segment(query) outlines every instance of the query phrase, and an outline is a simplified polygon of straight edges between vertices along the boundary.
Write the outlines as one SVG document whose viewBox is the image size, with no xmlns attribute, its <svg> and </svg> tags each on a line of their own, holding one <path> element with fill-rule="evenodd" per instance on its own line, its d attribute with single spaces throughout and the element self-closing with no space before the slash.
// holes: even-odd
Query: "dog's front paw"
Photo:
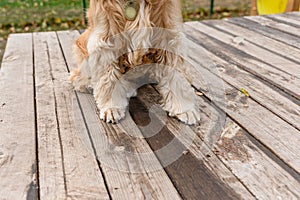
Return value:
<svg viewBox="0 0 300 200">
<path fill-rule="evenodd" d="M 200 121 L 200 115 L 199 111 L 194 110 L 190 110 L 183 113 L 177 114 L 169 114 L 170 116 L 178 118 L 180 121 L 186 124 L 190 125 L 194 125 Z"/>
<path fill-rule="evenodd" d="M 109 108 L 105 110 L 100 110 L 100 119 L 108 123 L 117 123 L 122 119 L 125 117 L 125 109 L 121 108 Z"/>
<path fill-rule="evenodd" d="M 73 86 L 75 90 L 83 93 L 88 93 L 88 91 L 87 87 L 89 83 L 89 79 L 87 78 L 82 77 L 77 69 L 76 69 L 72 71 L 70 75 L 69 79 Z"/>
</svg>

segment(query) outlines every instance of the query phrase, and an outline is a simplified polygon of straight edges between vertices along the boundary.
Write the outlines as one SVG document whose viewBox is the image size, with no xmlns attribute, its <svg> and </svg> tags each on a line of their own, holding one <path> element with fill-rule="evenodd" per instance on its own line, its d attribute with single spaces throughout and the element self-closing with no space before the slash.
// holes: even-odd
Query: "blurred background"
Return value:
<svg viewBox="0 0 300 200">
<path fill-rule="evenodd" d="M 11 33 L 42 31 L 48 31 L 72 29 L 84 29 L 85 27 L 83 12 L 83 0 L 0 0 L 0 65 L 8 35 Z M 214 13 L 210 13 L 211 0 L 182 0 L 182 13 L 185 21 L 209 19 L 220 19 L 222 18 L 249 15 L 250 11 L 250 0 L 214 0 Z M 89 1 L 85 0 L 87 5 Z"/>
</svg>

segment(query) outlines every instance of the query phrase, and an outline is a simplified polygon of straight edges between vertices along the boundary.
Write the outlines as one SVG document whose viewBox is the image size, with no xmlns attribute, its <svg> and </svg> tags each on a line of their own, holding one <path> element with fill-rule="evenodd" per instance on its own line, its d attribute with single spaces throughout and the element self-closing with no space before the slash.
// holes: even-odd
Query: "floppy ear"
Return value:
<svg viewBox="0 0 300 200">
<path fill-rule="evenodd" d="M 87 48 L 87 45 L 90 32 L 91 32 L 90 29 L 87 29 L 84 33 L 79 36 L 75 42 L 74 46 L 74 50 L 77 58 L 77 62 L 78 66 L 80 66 L 83 60 L 87 58 L 89 56 Z"/>
</svg>

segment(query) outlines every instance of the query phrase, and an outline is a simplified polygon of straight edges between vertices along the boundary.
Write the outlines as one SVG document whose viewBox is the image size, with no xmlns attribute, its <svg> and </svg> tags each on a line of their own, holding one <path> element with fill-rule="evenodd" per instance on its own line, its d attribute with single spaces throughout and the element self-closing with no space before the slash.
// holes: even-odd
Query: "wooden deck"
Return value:
<svg viewBox="0 0 300 200">
<path fill-rule="evenodd" d="M 107 124 L 99 120 L 92 94 L 75 93 L 67 80 L 69 71 L 76 67 L 71 50 L 71 45 L 80 32 L 71 31 L 25 34 L 12 34 L 9 38 L 0 72 L 0 199 L 14 200 L 29 199 L 146 199 L 300 199 L 300 12 L 279 15 L 238 18 L 221 20 L 185 23 L 185 28 L 190 47 L 190 66 L 193 76 L 193 85 L 197 90 L 202 119 L 199 126 L 185 126 L 173 119 L 161 117 L 161 113 L 148 111 L 153 104 L 159 102 L 159 97 L 153 85 L 141 88 L 137 97 L 131 99 L 129 112 L 126 119 L 117 125 Z M 156 134 L 147 138 L 150 129 Z M 148 123 L 156 122 L 155 126 L 149 128 Z M 160 124 L 162 128 L 155 130 Z M 217 87 L 216 82 L 222 83 Z"/>
</svg>

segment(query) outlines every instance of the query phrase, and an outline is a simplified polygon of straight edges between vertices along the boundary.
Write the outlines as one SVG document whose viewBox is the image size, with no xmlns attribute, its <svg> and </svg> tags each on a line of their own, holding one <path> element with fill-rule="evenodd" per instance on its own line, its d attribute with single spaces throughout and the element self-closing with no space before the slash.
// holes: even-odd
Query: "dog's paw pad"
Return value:
<svg viewBox="0 0 300 200">
<path fill-rule="evenodd" d="M 100 111 L 100 119 L 108 123 L 118 123 L 121 119 L 125 117 L 125 109 L 115 108 L 109 108 L 104 111 Z"/>
<path fill-rule="evenodd" d="M 179 114 L 174 115 L 180 120 L 180 121 L 185 123 L 186 124 L 190 125 L 194 125 L 200 121 L 200 113 L 196 111 L 189 111 Z"/>
</svg>

